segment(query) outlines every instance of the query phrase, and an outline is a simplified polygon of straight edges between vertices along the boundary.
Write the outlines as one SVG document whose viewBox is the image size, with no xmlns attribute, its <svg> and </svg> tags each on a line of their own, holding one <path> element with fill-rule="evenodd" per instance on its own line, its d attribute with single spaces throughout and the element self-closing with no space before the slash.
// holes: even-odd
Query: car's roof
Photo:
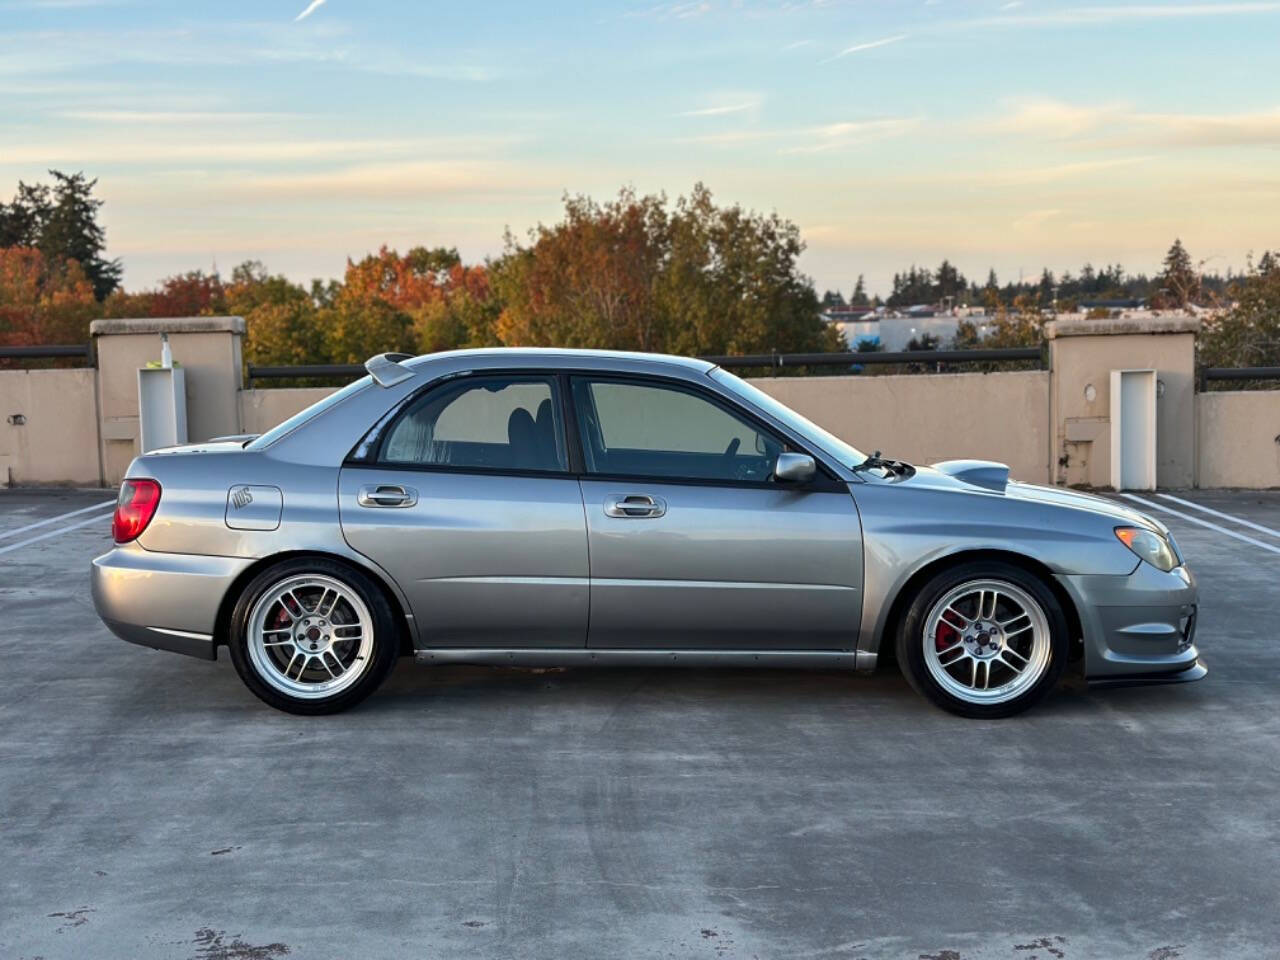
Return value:
<svg viewBox="0 0 1280 960">
<path fill-rule="evenodd" d="M 714 364 L 700 359 L 655 353 L 557 348 L 506 347 L 459 350 L 422 355 L 402 362 L 405 366 L 416 367 L 436 364 L 440 362 L 474 364 L 486 367 L 515 366 L 541 366 L 607 370 L 645 366 L 655 369 L 678 369 L 695 373 L 704 373 L 714 368 Z"/>
</svg>

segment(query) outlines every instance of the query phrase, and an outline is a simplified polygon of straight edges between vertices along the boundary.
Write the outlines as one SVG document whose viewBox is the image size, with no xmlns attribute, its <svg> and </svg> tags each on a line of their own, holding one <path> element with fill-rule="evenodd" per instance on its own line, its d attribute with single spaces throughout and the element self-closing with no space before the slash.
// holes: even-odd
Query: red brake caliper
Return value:
<svg viewBox="0 0 1280 960">
<path fill-rule="evenodd" d="M 958 638 L 958 633 L 955 628 L 945 621 L 940 621 L 935 636 L 935 650 L 941 651 L 946 649 L 955 643 Z"/>
</svg>

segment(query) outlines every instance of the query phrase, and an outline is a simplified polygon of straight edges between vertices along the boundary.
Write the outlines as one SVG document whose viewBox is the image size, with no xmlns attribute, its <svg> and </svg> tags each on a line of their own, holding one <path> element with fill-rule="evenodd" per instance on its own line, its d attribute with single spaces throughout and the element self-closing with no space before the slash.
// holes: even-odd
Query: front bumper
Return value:
<svg viewBox="0 0 1280 960">
<path fill-rule="evenodd" d="M 216 659 L 215 623 L 221 603 L 234 580 L 253 562 L 248 559 L 150 552 L 135 544 L 119 547 L 93 560 L 91 571 L 92 596 L 98 615 L 113 633 L 128 642 L 211 660 Z"/>
<path fill-rule="evenodd" d="M 1175 682 L 1198 679 L 1206 673 L 1195 644 L 1198 590 L 1194 576 L 1184 565 L 1166 573 L 1142 561 L 1129 576 L 1059 576 L 1059 581 L 1071 596 L 1080 615 L 1084 642 L 1085 678 L 1092 682 Z"/>
</svg>

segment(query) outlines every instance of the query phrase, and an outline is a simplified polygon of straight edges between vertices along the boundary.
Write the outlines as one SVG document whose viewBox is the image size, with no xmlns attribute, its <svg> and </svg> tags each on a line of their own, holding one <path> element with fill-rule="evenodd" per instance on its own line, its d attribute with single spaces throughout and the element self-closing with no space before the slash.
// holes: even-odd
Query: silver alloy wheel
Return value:
<svg viewBox="0 0 1280 960">
<path fill-rule="evenodd" d="M 270 587 L 256 602 L 247 621 L 247 647 L 250 661 L 259 677 L 279 692 L 299 699 L 318 699 L 334 695 L 360 680 L 371 664 L 374 638 L 373 619 L 366 605 L 351 587 L 330 575 L 290 575 Z"/>
<path fill-rule="evenodd" d="M 1006 702 L 1030 690 L 1044 675 L 1052 658 L 1048 619 L 1040 604 L 1024 590 L 1011 582 L 996 580 L 972 580 L 953 588 L 935 603 L 926 618 L 923 632 L 924 660 L 931 676 L 949 694 L 970 704 L 997 704 Z"/>
</svg>

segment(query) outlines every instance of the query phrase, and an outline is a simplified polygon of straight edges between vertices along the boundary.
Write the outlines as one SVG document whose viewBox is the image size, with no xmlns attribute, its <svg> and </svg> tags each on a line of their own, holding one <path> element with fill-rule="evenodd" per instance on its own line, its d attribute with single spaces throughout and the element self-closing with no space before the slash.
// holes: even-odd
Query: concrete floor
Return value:
<svg viewBox="0 0 1280 960">
<path fill-rule="evenodd" d="M 1165 514 L 1203 583 L 1200 641 L 1211 675 L 1198 685 L 1094 691 L 1067 685 L 1031 714 L 1008 722 L 962 721 L 927 706 L 891 671 L 867 678 L 837 673 L 653 670 L 552 672 L 399 666 L 387 686 L 354 713 L 310 720 L 268 710 L 242 687 L 226 657 L 212 664 L 130 646 L 112 638 L 94 616 L 87 587 L 87 560 L 108 547 L 107 510 L 15 534 L 17 528 L 110 498 L 110 493 L 0 493 L 0 616 L 4 624 L 0 686 L 0 958 L 24 958 L 523 958 L 968 958 L 1147 960 L 1280 956 L 1280 657 L 1277 594 L 1280 554 Z M 1195 493 L 1177 495 L 1280 531 L 1280 494 Z M 1202 513 L 1202 519 L 1280 547 L 1280 538 Z"/>
</svg>

